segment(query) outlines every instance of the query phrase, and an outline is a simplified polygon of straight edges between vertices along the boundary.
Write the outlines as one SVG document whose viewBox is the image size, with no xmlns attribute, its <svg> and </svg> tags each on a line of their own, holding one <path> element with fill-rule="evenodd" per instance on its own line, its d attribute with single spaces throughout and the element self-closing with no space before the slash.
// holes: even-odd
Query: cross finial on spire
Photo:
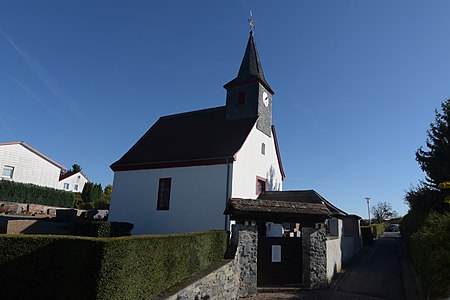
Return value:
<svg viewBox="0 0 450 300">
<path fill-rule="evenodd" d="M 252 13 L 251 9 L 250 12 L 250 18 L 248 19 L 250 28 L 250 30 L 253 34 L 254 31 L 254 27 L 255 29 Z"/>
</svg>

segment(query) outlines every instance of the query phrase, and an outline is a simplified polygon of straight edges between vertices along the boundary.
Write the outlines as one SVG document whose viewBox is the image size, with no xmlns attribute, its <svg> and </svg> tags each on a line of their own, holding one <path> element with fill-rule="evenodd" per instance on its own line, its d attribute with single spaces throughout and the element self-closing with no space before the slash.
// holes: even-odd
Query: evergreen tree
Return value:
<svg viewBox="0 0 450 300">
<path fill-rule="evenodd" d="M 416 158 L 421 168 L 426 174 L 426 184 L 433 188 L 437 188 L 439 184 L 446 181 L 450 181 L 450 98 L 441 104 L 442 112 L 435 111 L 436 116 L 434 123 L 429 124 L 431 128 L 427 131 L 427 136 L 426 145 L 428 149 L 426 150 L 422 147 L 419 148 L 416 153 Z"/>
<path fill-rule="evenodd" d="M 102 184 L 95 184 L 91 182 L 87 182 L 85 185 L 81 194 L 81 196 L 84 202 L 97 202 L 101 200 L 103 195 L 103 191 L 101 185 Z"/>
</svg>

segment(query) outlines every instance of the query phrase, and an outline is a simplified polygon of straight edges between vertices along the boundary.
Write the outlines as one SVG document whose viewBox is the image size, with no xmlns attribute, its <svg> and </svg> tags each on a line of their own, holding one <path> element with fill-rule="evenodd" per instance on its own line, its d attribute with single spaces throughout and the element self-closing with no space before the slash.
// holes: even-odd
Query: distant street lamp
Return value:
<svg viewBox="0 0 450 300">
<path fill-rule="evenodd" d="M 370 202 L 371 198 L 370 197 L 366 197 L 365 199 L 367 203 L 368 211 L 369 225 L 371 225 L 370 210 Z"/>
</svg>

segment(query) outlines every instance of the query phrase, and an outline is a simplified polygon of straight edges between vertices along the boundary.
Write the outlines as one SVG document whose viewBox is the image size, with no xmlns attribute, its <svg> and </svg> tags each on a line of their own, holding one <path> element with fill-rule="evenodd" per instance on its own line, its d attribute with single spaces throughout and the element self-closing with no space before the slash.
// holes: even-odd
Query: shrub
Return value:
<svg viewBox="0 0 450 300">
<path fill-rule="evenodd" d="M 76 236 L 99 237 L 112 237 L 127 236 L 131 235 L 131 231 L 133 228 L 133 224 L 124 222 L 118 222 L 96 221 L 92 221 L 80 221 L 74 222 L 71 228 L 71 234 Z"/>
<path fill-rule="evenodd" d="M 0 200 L 2 201 L 37 204 L 60 207 L 71 208 L 74 206 L 75 199 L 73 193 L 71 192 L 29 184 L 20 183 L 7 180 L 0 180 Z"/>
<path fill-rule="evenodd" d="M 370 226 L 372 231 L 373 237 L 374 239 L 378 239 L 384 232 L 386 226 L 384 225 L 386 224 L 371 224 Z"/>
<path fill-rule="evenodd" d="M 450 270 L 450 213 L 442 214 L 432 212 L 427 217 L 424 224 L 417 232 L 412 235 L 411 242 L 411 253 L 413 261 L 420 279 L 422 291 L 426 297 L 432 299 L 445 298 L 449 296 Z"/>
<path fill-rule="evenodd" d="M 363 226 L 365 227 L 361 227 L 361 231 L 362 237 L 363 246 L 370 246 L 373 242 L 373 237 L 371 229 L 369 226 Z"/>
<path fill-rule="evenodd" d="M 159 293 L 192 275 L 223 259 L 227 242 L 227 231 L 210 231 L 209 232 L 169 235 L 139 236 L 112 238 L 98 238 L 55 236 L 18 236 L 4 235 L 0 237 L 0 281 L 2 285 L 2 299 L 27 299 L 46 298 L 50 294 L 52 299 L 143 299 Z"/>
</svg>

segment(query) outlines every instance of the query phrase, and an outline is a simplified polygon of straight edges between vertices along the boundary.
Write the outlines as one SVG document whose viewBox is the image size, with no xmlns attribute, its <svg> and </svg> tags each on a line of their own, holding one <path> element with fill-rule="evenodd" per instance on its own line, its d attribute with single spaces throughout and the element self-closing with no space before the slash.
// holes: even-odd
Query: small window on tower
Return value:
<svg viewBox="0 0 450 300">
<path fill-rule="evenodd" d="M 261 146 L 261 154 L 264 155 L 265 155 L 265 143 L 262 143 Z"/>
<path fill-rule="evenodd" d="M 238 95 L 238 105 L 242 105 L 245 104 L 245 94 L 244 92 L 240 92 Z"/>
</svg>

